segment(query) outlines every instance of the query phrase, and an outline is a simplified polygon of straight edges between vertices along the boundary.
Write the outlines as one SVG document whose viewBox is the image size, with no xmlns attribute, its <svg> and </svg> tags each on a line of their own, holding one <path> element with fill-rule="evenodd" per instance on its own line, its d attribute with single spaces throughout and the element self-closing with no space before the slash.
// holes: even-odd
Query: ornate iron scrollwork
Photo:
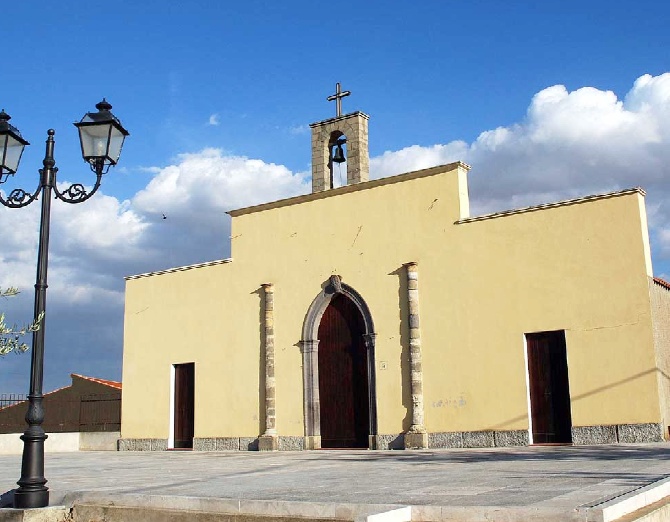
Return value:
<svg viewBox="0 0 670 522">
<path fill-rule="evenodd" d="M 19 208 L 27 206 L 35 200 L 41 191 L 41 186 L 34 192 L 36 193 L 31 194 L 20 188 L 16 188 L 11 191 L 5 199 L 0 194 L 0 202 L 5 206 L 12 208 Z"/>
<path fill-rule="evenodd" d="M 25 190 L 18 188 L 12 190 L 8 196 L 7 200 L 8 202 L 19 205 L 25 202 L 25 200 L 30 198 L 31 194 L 30 196 Z"/>
<path fill-rule="evenodd" d="M 72 185 L 67 189 L 61 193 L 59 193 L 59 199 L 63 200 L 67 200 L 74 203 L 85 200 L 87 195 L 87 192 L 82 184 L 78 183 Z"/>
<path fill-rule="evenodd" d="M 102 173 L 98 172 L 96 182 L 93 188 L 89 193 L 82 183 L 77 183 L 73 184 L 63 191 L 59 191 L 55 185 L 54 187 L 54 191 L 56 198 L 67 203 L 76 204 L 85 201 L 94 195 L 100 186 Z"/>
</svg>

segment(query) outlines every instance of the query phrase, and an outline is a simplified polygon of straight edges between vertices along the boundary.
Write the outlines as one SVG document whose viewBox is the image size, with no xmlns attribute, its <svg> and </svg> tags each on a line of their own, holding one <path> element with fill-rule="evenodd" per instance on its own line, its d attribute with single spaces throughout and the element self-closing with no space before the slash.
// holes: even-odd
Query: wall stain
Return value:
<svg viewBox="0 0 670 522">
<path fill-rule="evenodd" d="M 432 402 L 432 408 L 440 408 L 451 407 L 457 409 L 465 407 L 467 403 L 466 399 L 462 395 L 457 398 L 449 398 L 441 399 Z"/>
<path fill-rule="evenodd" d="M 353 248 L 360 234 L 362 229 L 362 225 L 358 227 L 358 230 L 354 239 L 352 243 L 351 248 Z"/>
</svg>

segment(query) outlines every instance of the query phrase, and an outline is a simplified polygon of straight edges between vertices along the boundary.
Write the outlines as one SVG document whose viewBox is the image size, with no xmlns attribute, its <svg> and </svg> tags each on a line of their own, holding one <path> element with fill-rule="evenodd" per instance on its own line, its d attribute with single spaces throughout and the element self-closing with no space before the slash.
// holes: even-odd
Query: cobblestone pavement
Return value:
<svg viewBox="0 0 670 522">
<path fill-rule="evenodd" d="M 651 484 L 670 476 L 670 444 L 656 444 L 577 447 L 530 447 L 503 449 L 471 449 L 404 451 L 314 451 L 292 452 L 88 452 L 46 454 L 46 474 L 53 504 L 61 503 L 65 495 L 84 491 L 110 495 L 152 495 L 274 501 L 466 507 L 490 507 L 544 509 L 567 512 L 582 507 L 593 506 Z M 20 474 L 20 455 L 0 455 L 0 493 L 12 491 Z"/>
</svg>

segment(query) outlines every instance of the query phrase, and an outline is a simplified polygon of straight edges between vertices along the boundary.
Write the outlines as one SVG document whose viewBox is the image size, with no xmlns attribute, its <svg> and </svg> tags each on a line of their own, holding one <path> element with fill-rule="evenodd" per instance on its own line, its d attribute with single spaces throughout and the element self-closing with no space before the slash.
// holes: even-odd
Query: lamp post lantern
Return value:
<svg viewBox="0 0 670 522">
<path fill-rule="evenodd" d="M 55 132 L 52 128 L 47 131 L 46 149 L 37 189 L 32 194 L 20 188 L 12 189 L 5 198 L 0 192 L 0 203 L 9 208 L 20 208 L 32 204 L 41 194 L 41 211 L 34 307 L 34 319 L 41 326 L 33 332 L 28 409 L 25 417 L 28 426 L 21 438 L 24 444 L 22 460 L 21 476 L 17 483 L 19 487 L 14 494 L 14 508 L 36 508 L 48 506 L 49 493 L 44 474 L 44 442 L 47 437 L 41 425 L 44 419 L 43 396 L 43 372 L 46 298 L 51 196 L 66 203 L 75 204 L 88 200 L 100 187 L 102 177 L 110 167 L 118 162 L 124 139 L 130 134 L 110 111 L 112 106 L 104 99 L 95 106 L 99 112 L 90 112 L 74 125 L 78 128 L 83 157 L 97 177 L 93 189 L 87 190 L 83 184 L 76 183 L 61 192 L 56 185 L 57 169 L 54 158 Z M 16 173 L 24 147 L 29 144 L 15 127 L 9 123 L 10 117 L 3 109 L 0 113 L 0 186 Z"/>
</svg>

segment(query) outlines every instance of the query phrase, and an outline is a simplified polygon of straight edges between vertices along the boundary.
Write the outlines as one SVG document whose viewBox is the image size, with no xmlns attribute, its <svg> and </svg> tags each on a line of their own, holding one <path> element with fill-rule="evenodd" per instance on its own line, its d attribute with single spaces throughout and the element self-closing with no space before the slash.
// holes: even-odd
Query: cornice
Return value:
<svg viewBox="0 0 670 522">
<path fill-rule="evenodd" d="M 350 185 L 345 185 L 340 187 L 293 197 L 243 208 L 232 210 L 227 212 L 230 216 L 234 217 L 266 210 L 304 203 L 305 202 L 319 200 L 344 194 L 366 190 L 381 186 L 404 182 L 409 180 L 432 176 L 451 171 L 459 168 L 469 170 L 471 166 L 459 161 L 452 163 L 388 177 L 380 178 Z"/>
<path fill-rule="evenodd" d="M 637 193 L 645 197 L 646 193 L 642 188 L 638 187 L 619 191 L 587 196 L 578 198 L 543 204 L 504 211 L 476 216 L 459 220 L 454 223 L 461 224 L 500 218 L 520 214 L 573 205 L 628 195 Z"/>
<path fill-rule="evenodd" d="M 233 261 L 231 257 L 226 259 L 218 260 L 195 264 L 178 267 L 157 271 L 128 276 L 124 277 L 125 281 L 160 275 L 184 271 L 188 270 L 229 263 Z"/>
</svg>

